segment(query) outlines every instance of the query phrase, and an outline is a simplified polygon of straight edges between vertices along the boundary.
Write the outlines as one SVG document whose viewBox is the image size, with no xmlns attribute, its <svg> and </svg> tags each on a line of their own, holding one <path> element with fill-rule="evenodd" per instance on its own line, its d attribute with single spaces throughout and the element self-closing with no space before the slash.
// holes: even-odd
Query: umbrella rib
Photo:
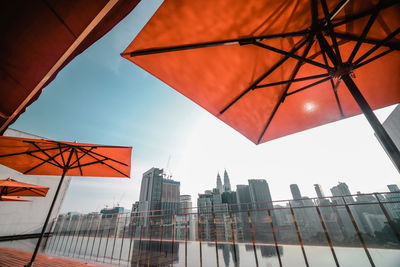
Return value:
<svg viewBox="0 0 400 267">
<path fill-rule="evenodd" d="M 374 12 L 375 8 L 376 7 L 374 7 L 370 9 L 350 16 L 346 16 L 343 20 L 332 24 L 332 25 L 334 28 L 342 25 L 347 23 L 364 17 L 370 15 Z M 388 1 L 382 4 L 382 5 L 380 8 L 380 10 L 382 10 L 390 7 L 399 3 L 398 0 L 391 0 L 393 1 Z"/>
<path fill-rule="evenodd" d="M 380 58 L 380 57 L 384 56 L 389 53 L 394 51 L 394 49 L 389 49 L 369 59 L 362 62 L 354 67 L 353 66 L 353 70 L 357 69 L 375 60 Z"/>
<path fill-rule="evenodd" d="M 368 51 L 358 58 L 354 63 L 356 65 L 360 64 L 359 63 L 370 55 L 379 48 L 385 43 L 389 41 L 391 39 L 395 37 L 400 31 L 400 27 L 397 28 L 397 29 L 390 34 L 384 39 L 379 42 L 373 47 Z"/>
<path fill-rule="evenodd" d="M 320 63 L 313 60 L 311 60 L 305 57 L 299 56 L 293 53 L 282 50 L 265 44 L 258 42 L 254 42 L 253 44 L 259 47 L 275 52 L 281 54 L 286 55 L 295 59 L 303 63 L 308 63 L 315 66 L 320 67 L 320 68 L 329 70 L 333 68 L 330 67 Z"/>
<path fill-rule="evenodd" d="M 227 105 L 224 109 L 219 112 L 220 114 L 221 115 L 233 105 L 240 99 L 250 91 L 253 90 L 256 85 L 260 82 L 267 77 L 280 66 L 287 60 L 291 57 L 285 56 L 280 60 L 266 72 L 262 75 L 252 84 L 237 97 Z M 293 48 L 291 51 L 293 53 L 297 52 L 298 50 L 306 44 L 308 39 L 306 38 L 300 42 L 300 44 Z"/>
<path fill-rule="evenodd" d="M 342 0 L 334 9 L 330 14 L 329 17 L 330 20 L 334 19 L 339 12 L 345 7 L 350 0 Z"/>
<path fill-rule="evenodd" d="M 53 156 L 53 158 L 45 151 L 43 151 L 33 140 L 32 142 L 28 142 L 32 144 L 44 154 L 50 159 L 48 160 L 53 160 L 53 162 L 54 162 L 59 166 L 61 167 L 59 168 L 63 168 L 63 166 L 57 161 L 56 161 L 54 157 L 56 156 Z"/>
<path fill-rule="evenodd" d="M 335 33 L 337 37 L 345 40 L 354 41 L 358 41 L 360 37 L 352 34 L 336 32 Z M 395 50 L 400 50 L 400 45 L 399 45 L 395 43 L 385 42 L 387 43 L 381 43 L 381 46 L 392 48 Z M 363 42 L 366 43 L 376 45 L 376 44 L 380 44 L 381 40 L 372 39 L 368 38 L 364 38 Z"/>
<path fill-rule="evenodd" d="M 330 18 L 330 16 L 326 1 L 327 0 L 320 0 L 324 14 L 326 21 L 329 35 L 330 35 L 333 46 L 336 53 L 336 57 L 339 63 L 342 63 L 341 55 L 340 52 L 336 38 L 333 28 Z"/>
<path fill-rule="evenodd" d="M 46 163 L 49 163 L 60 168 L 62 168 L 62 166 L 58 166 L 50 162 L 50 159 L 51 161 L 53 157 L 54 158 L 63 153 L 69 150 L 71 148 L 66 148 L 65 150 L 58 153 L 50 158 L 49 158 L 45 160 L 40 158 L 42 161 L 41 163 L 31 168 L 24 172 L 24 174 L 26 174 L 39 167 Z M 28 155 L 35 156 L 33 155 L 29 153 Z M 37 158 L 39 158 L 38 156 Z"/>
<path fill-rule="evenodd" d="M 348 62 L 352 62 L 355 56 L 368 33 L 372 25 L 375 21 L 379 13 L 380 9 L 379 7 L 380 7 L 383 1 L 381 0 L 380 0 L 371 16 L 368 21 L 361 35 L 357 41 L 357 42 L 348 60 Z"/>
<path fill-rule="evenodd" d="M 325 78 L 310 84 L 298 89 L 291 92 L 286 95 L 289 96 L 299 92 L 307 89 L 314 86 L 327 81 L 331 79 L 332 78 L 329 77 Z"/>
<path fill-rule="evenodd" d="M 63 164 L 64 167 L 66 165 L 65 160 L 63 156 L 63 153 L 61 151 L 61 145 L 62 144 L 58 143 L 58 147 L 61 154 L 61 157 Z"/>
<path fill-rule="evenodd" d="M 82 155 L 78 158 L 78 156 L 77 158 L 74 162 L 69 165 L 72 166 L 76 163 L 78 162 L 79 165 L 79 160 L 81 159 L 88 153 L 94 149 L 94 147 L 91 147 L 90 150 L 88 150 L 82 153 L 84 154 Z M 75 150 L 76 154 L 77 155 L 77 150 Z"/>
<path fill-rule="evenodd" d="M 32 152 L 26 152 L 25 154 L 29 155 L 38 159 L 44 162 L 44 163 L 48 163 L 59 168 L 63 168 L 62 167 L 54 163 L 49 161 L 49 159 L 44 159 L 40 157 L 33 154 L 30 153 Z"/>
<path fill-rule="evenodd" d="M 290 84 L 287 84 L 285 89 L 282 94 L 280 99 L 275 106 L 268 120 L 266 125 L 263 130 L 257 142 L 258 145 L 261 141 L 264 135 L 276 113 L 278 109 L 283 102 L 287 95 L 287 91 L 288 91 L 292 83 L 288 83 Z M 309 43 L 303 52 L 303 57 L 307 56 L 313 44 L 314 44 L 313 35 L 310 34 L 308 40 Z M 303 64 L 300 60 L 296 65 L 292 73 L 291 78 L 292 79 L 294 79 Z"/>
<path fill-rule="evenodd" d="M 158 48 L 152 48 L 139 50 L 131 52 L 123 53 L 120 55 L 128 55 L 131 57 L 146 55 L 161 53 L 188 50 L 202 48 L 212 47 L 225 45 L 240 44 L 240 45 L 254 42 L 255 41 L 269 40 L 274 39 L 291 37 L 302 36 L 309 34 L 309 30 L 305 29 L 300 31 L 285 33 L 252 37 L 230 39 L 219 41 L 205 42 L 193 44 L 181 45 L 168 47 Z"/>
<path fill-rule="evenodd" d="M 278 82 L 261 85 L 255 86 L 256 89 L 268 87 L 285 84 L 296 82 L 304 81 L 314 79 L 321 78 L 325 77 L 329 75 L 329 73 L 324 73 L 326 74 L 322 74 L 305 77 L 294 79 L 287 80 Z"/>
<path fill-rule="evenodd" d="M 339 79 L 337 83 L 336 84 L 335 86 L 332 76 L 330 79 L 331 86 L 334 93 L 335 97 L 339 110 L 340 114 L 343 119 L 344 115 L 341 105 L 339 97 L 337 93 L 337 89 L 339 85 L 340 81 Z M 325 64 L 329 64 L 328 63 L 327 57 L 324 51 L 321 51 Z"/>
<path fill-rule="evenodd" d="M 129 176 L 115 168 L 104 162 L 103 162 L 99 159 L 89 153 L 87 155 L 95 159 L 100 163 L 105 165 L 121 174 L 127 177 L 129 177 Z M 99 156 L 105 157 L 105 160 L 113 160 L 111 159 L 110 159 L 104 156 L 100 155 Z M 77 148 L 83 151 L 86 149 L 84 149 L 79 147 Z M 128 166 L 127 164 L 121 163 L 124 165 Z M 98 153 L 90 152 L 96 154 Z"/>
<path fill-rule="evenodd" d="M 16 156 L 20 155 L 27 154 L 27 152 L 21 152 L 17 153 L 13 153 L 11 154 L 0 155 L 0 158 L 5 157 Z M 43 151 L 57 150 L 59 148 L 49 148 L 47 149 L 43 149 Z M 31 153 L 41 152 L 41 150 L 34 150 L 32 151 L 28 151 Z"/>
<path fill-rule="evenodd" d="M 78 154 L 77 150 L 75 148 L 74 153 L 75 151 L 75 155 L 77 159 L 76 160 L 78 165 L 80 165 Z M 79 168 L 81 177 L 82 176 L 83 176 L 82 168 L 80 166 Z M 74 164 L 69 165 L 72 167 L 73 165 Z M 82 158 L 84 156 L 83 154 Z"/>
<path fill-rule="evenodd" d="M 88 150 L 84 148 L 79 148 L 83 151 L 88 151 L 88 153 L 89 156 L 90 154 L 91 153 L 98 156 L 103 157 L 109 160 L 120 164 L 126 166 L 128 166 L 128 164 L 115 160 L 111 158 L 97 153 L 92 151 L 89 151 Z"/>
</svg>

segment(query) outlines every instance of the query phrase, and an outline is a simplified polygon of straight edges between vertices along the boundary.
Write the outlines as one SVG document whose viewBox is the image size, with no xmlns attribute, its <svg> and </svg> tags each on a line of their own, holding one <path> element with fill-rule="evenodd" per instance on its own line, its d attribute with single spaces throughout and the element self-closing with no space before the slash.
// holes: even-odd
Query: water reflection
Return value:
<svg viewBox="0 0 400 267">
<path fill-rule="evenodd" d="M 192 248 L 192 244 L 189 244 L 190 248 L 189 251 L 185 252 L 185 248 L 188 244 L 176 242 L 162 241 L 164 242 L 157 241 L 141 240 L 136 240 L 133 242 L 132 253 L 132 257 L 129 265 L 133 267 L 150 266 L 159 266 L 163 267 L 170 266 L 191 266 L 195 263 L 187 259 L 193 259 L 194 254 L 199 252 L 197 250 Z M 214 265 L 227 267 L 232 266 L 241 267 L 240 249 L 240 245 L 224 244 L 218 244 L 217 247 L 218 255 L 222 255 L 222 257 L 217 257 L 214 243 L 209 243 L 204 245 L 204 251 L 206 251 L 208 260 L 202 264 L 205 266 L 211 266 L 208 262 L 213 260 L 208 257 L 216 257 Z M 271 258 L 277 256 L 277 250 L 275 246 L 265 245 L 263 246 L 258 246 L 257 250 L 261 253 L 261 258 Z M 250 258 L 254 257 L 253 252 L 254 247 L 250 245 L 241 246 L 245 248 L 245 258 L 241 266 L 247 266 Z M 283 246 L 278 246 L 279 255 L 283 256 Z"/>
</svg>

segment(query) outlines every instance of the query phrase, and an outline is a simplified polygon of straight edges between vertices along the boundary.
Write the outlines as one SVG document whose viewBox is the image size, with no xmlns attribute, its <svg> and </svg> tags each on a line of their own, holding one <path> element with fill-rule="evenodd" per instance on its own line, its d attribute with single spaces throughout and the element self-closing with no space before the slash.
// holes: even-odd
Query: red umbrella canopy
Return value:
<svg viewBox="0 0 400 267">
<path fill-rule="evenodd" d="M 4 133 L 5 129 L 15 121 L 25 108 L 38 98 L 43 88 L 54 79 L 59 71 L 74 58 L 95 42 L 110 30 L 132 10 L 138 4 L 139 0 L 33 0 L 23 1 L 17 0 L 0 1 L 0 35 L 2 39 L 0 45 L 0 134 Z"/>
<path fill-rule="evenodd" d="M 0 201 L 18 201 L 25 202 L 29 202 L 32 200 L 30 200 L 16 196 L 1 196 L 0 199 Z"/>
<path fill-rule="evenodd" d="M 14 180 L 10 178 L 6 178 L 8 179 L 4 179 L 0 180 L 0 194 L 2 197 L 5 196 L 20 196 L 41 197 L 45 197 L 49 189 L 48 187 L 45 187 L 37 185 L 25 183 Z"/>
<path fill-rule="evenodd" d="M 65 175 L 74 176 L 89 176 L 112 177 L 130 177 L 131 158 L 132 148 L 128 147 L 99 145 L 43 140 L 12 137 L 3 137 L 0 137 L 0 164 L 4 165 L 25 174 L 42 175 L 62 175 L 65 166 L 68 169 Z"/>
<path fill-rule="evenodd" d="M 400 30 L 400 1 L 370 1 L 356 0 L 346 1 L 334 0 L 310 1 L 206 0 L 200 1 L 166 0 L 139 34 L 121 55 L 141 67 L 198 104 L 257 144 L 338 120 L 360 114 L 360 109 L 340 78 L 343 74 L 350 75 L 372 108 L 377 109 L 400 102 L 400 41 L 396 36 Z M 340 58 L 333 58 L 321 48 L 321 42 L 332 48 Z M 311 9 L 311 1 L 319 5 L 316 9 Z"/>
</svg>

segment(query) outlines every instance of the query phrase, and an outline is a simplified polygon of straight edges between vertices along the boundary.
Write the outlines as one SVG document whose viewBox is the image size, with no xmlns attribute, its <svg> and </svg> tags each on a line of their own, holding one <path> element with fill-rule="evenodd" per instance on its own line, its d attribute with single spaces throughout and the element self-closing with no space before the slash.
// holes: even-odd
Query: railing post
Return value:
<svg viewBox="0 0 400 267">
<path fill-rule="evenodd" d="M 79 239 L 79 237 L 81 233 L 81 228 L 84 220 L 83 216 L 80 215 L 79 226 L 79 227 L 76 232 L 76 236 L 77 234 L 76 239 L 74 249 L 72 253 L 72 257 L 74 257 L 76 249 Z"/>
<path fill-rule="evenodd" d="M 172 259 L 171 260 L 171 266 L 173 267 L 174 254 L 174 250 L 175 234 L 175 223 L 176 223 L 175 219 L 175 215 L 171 215 L 173 216 L 172 219 L 173 219 L 172 222 L 172 244 L 171 253 L 172 251 L 171 255 Z"/>
<path fill-rule="evenodd" d="M 89 242 L 90 240 L 90 236 L 92 231 L 92 227 L 94 219 L 94 214 L 92 214 L 92 216 L 89 228 L 88 229 L 87 236 L 88 234 L 87 239 L 87 240 L 84 253 L 83 254 L 83 258 L 87 257 L 86 256 L 87 251 Z"/>
<path fill-rule="evenodd" d="M 234 258 L 235 266 L 238 267 L 237 253 L 236 250 L 235 238 L 233 222 L 231 210 L 229 210 L 230 221 L 232 237 L 233 250 L 234 254 Z"/>
<path fill-rule="evenodd" d="M 98 223 L 95 233 L 95 235 L 93 241 L 91 250 L 89 259 L 91 259 L 93 255 L 93 250 L 95 245 L 95 241 L 97 237 L 98 231 L 100 230 L 101 220 L 102 219 L 100 215 Z M 99 246 L 100 248 L 100 243 Z"/>
<path fill-rule="evenodd" d="M 160 264 L 160 258 L 162 253 L 162 249 L 163 235 L 163 227 L 164 219 L 162 215 L 160 225 L 161 230 L 160 228 L 160 238 L 159 251 L 159 255 L 157 259 L 157 266 L 161 265 Z"/>
<path fill-rule="evenodd" d="M 132 216 L 132 213 L 131 215 L 132 219 L 130 221 L 129 230 L 130 228 L 129 234 L 130 232 L 130 241 L 128 253 L 128 259 L 127 257 L 128 264 L 130 260 L 131 262 L 130 255 L 131 257 L 132 243 L 133 239 L 135 231 L 136 231 L 136 216 Z M 135 224 L 133 224 L 133 221 L 135 221 Z M 133 252 L 132 255 L 133 257 Z M 133 225 L 135 226 L 132 226 Z"/>
<path fill-rule="evenodd" d="M 64 225 L 65 220 L 64 215 L 61 221 L 56 235 L 54 236 L 58 236 L 57 241 L 57 245 L 56 244 L 56 238 L 53 240 L 51 249 L 48 251 L 54 252 L 55 246 L 55 245 L 57 246 L 61 236 L 60 234 Z"/>
<path fill-rule="evenodd" d="M 148 242 L 149 248 L 147 252 L 147 264 L 149 267 L 150 263 L 150 253 L 151 249 L 152 235 L 153 220 L 150 217 L 150 229 L 149 238 Z"/>
<path fill-rule="evenodd" d="M 258 267 L 259 266 L 258 263 L 258 259 L 256 250 L 255 241 L 254 232 L 253 230 L 251 218 L 249 208 L 247 211 L 248 216 L 248 220 L 250 228 L 251 235 L 253 247 L 256 262 L 256 266 Z"/>
<path fill-rule="evenodd" d="M 214 228 L 213 231 L 214 229 L 214 240 L 215 244 L 216 254 L 217 267 L 219 267 L 219 263 L 218 248 L 218 240 L 216 226 L 216 221 L 214 209 L 214 207 L 212 204 L 212 212 Z"/>
<path fill-rule="evenodd" d="M 102 217 L 106 215 L 102 215 L 100 219 L 100 225 L 102 225 L 101 229 L 101 233 L 99 242 L 98 247 L 96 259 L 97 262 L 98 260 L 99 254 L 101 246 L 102 238 L 104 234 L 105 223 L 103 223 L 103 218 L 105 222 L 106 218 L 104 218 Z"/>
<path fill-rule="evenodd" d="M 289 200 L 289 205 L 293 221 L 294 221 L 294 226 L 295 224 L 296 231 L 299 241 L 302 251 L 306 266 L 308 267 L 309 265 L 307 257 L 305 251 L 301 236 L 300 232 L 295 215 L 292 207 Z"/>
<path fill-rule="evenodd" d="M 185 267 L 187 267 L 187 240 L 188 242 L 187 238 L 188 240 L 187 233 L 187 215 L 185 212 Z"/>
<path fill-rule="evenodd" d="M 107 252 L 109 237 L 110 237 L 111 225 L 111 220 L 113 216 L 112 214 L 110 221 L 109 219 L 108 228 L 108 230 L 106 243 L 104 253 L 103 260 L 103 264 L 105 261 Z"/>
<path fill-rule="evenodd" d="M 389 224 L 389 225 L 399 241 L 400 241 L 400 235 L 395 225 L 391 219 L 390 216 L 387 211 L 382 202 L 380 201 L 378 196 L 377 193 L 374 193 L 376 200 L 377 198 L 378 203 L 384 214 Z"/>
<path fill-rule="evenodd" d="M 353 225 L 359 238 L 362 245 L 370 263 L 372 267 L 375 267 L 375 265 L 369 252 L 365 242 L 357 225 L 355 219 L 352 214 L 350 209 L 344 197 L 342 195 L 342 197 L 346 210 L 347 211 Z"/>
<path fill-rule="evenodd" d="M 125 219 L 124 223 L 123 232 L 121 243 L 120 252 L 118 265 L 120 265 L 122 254 L 124 241 L 126 228 L 126 224 L 128 219 L 128 215 L 127 213 Z"/>
<path fill-rule="evenodd" d="M 114 256 L 113 258 L 115 246 L 116 240 L 118 238 L 119 234 L 119 225 L 120 215 L 118 212 L 117 217 L 116 226 L 114 230 L 115 231 L 114 236 L 113 248 L 112 246 L 111 260 L 110 263 L 112 263 Z"/>
<path fill-rule="evenodd" d="M 199 241 L 200 255 L 199 253 L 200 257 L 200 267 L 202 267 L 202 233 L 201 226 L 200 211 L 198 207 L 198 229 Z"/>
<path fill-rule="evenodd" d="M 271 229 L 273 236 L 275 248 L 277 254 L 280 267 L 282 267 L 282 263 L 280 254 L 278 245 L 277 238 L 276 236 L 273 222 L 270 209 L 267 207 L 268 216 L 271 227 Z"/>
<path fill-rule="evenodd" d="M 333 246 L 332 242 L 329 235 L 325 224 L 322 217 L 320 210 L 318 206 L 315 206 L 321 223 L 323 229 L 327 240 L 335 262 L 336 266 L 340 266 L 335 252 Z"/>
</svg>

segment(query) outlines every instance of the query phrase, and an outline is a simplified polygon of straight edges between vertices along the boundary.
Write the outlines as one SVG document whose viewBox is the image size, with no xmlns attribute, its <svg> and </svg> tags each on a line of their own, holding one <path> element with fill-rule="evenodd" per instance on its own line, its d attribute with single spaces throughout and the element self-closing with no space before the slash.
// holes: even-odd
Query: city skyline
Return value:
<svg viewBox="0 0 400 267">
<path fill-rule="evenodd" d="M 170 203 L 161 208 L 162 201 L 167 202 L 164 198 L 167 198 L 161 193 L 166 191 L 165 184 L 168 183 L 178 185 L 177 191 L 179 194 L 175 201 L 168 201 L 171 202 L 180 203 L 179 196 L 192 199 L 205 194 L 212 194 L 212 192 L 217 192 L 222 195 L 225 192 L 233 192 L 235 193 L 241 190 L 248 190 L 247 197 L 243 195 L 244 193 L 237 193 L 238 200 L 242 195 L 243 201 L 238 201 L 237 204 L 255 202 L 278 202 L 288 200 L 301 200 L 306 199 L 329 198 L 333 199 L 337 196 L 346 196 L 351 195 L 351 197 L 345 199 L 350 203 L 354 202 L 353 196 L 368 194 L 375 193 L 394 192 L 400 191 L 398 184 L 386 184 L 387 190 L 383 191 L 366 192 L 356 191 L 356 193 L 351 192 L 346 182 L 338 182 L 338 184 L 329 189 L 330 194 L 325 194 L 323 188 L 320 184 L 313 184 L 314 191 L 313 195 L 307 196 L 302 194 L 298 184 L 290 184 L 288 191 L 291 192 L 292 197 L 285 199 L 273 199 L 268 183 L 266 179 L 248 179 L 248 185 L 238 184 L 235 187 L 235 191 L 230 189 L 226 191 L 225 182 L 226 180 L 231 188 L 232 187 L 227 170 L 224 168 L 224 183 L 219 185 L 223 188 L 223 192 L 218 190 L 219 184 L 221 181 L 221 177 L 219 172 L 217 171 L 215 187 L 205 190 L 203 193 L 199 192 L 194 196 L 185 193 L 181 194 L 179 188 L 181 185 L 180 181 L 174 180 L 172 176 L 168 176 L 162 168 L 152 167 L 144 173 L 141 182 L 141 189 L 139 198 L 131 203 L 125 210 L 133 212 L 134 208 L 130 209 L 130 208 L 137 204 L 137 210 L 138 212 L 146 210 L 160 210 L 164 209 L 169 210 L 177 210 L 181 207 Z M 160 204 L 151 205 L 151 196 L 146 199 L 145 194 L 148 190 L 152 191 L 153 189 L 148 185 L 153 177 L 157 177 L 161 192 L 157 197 Z M 266 195 L 257 197 L 254 195 L 256 194 L 254 190 L 261 192 L 265 190 Z M 101 210 L 107 209 L 110 207 L 105 205 Z M 71 211 L 73 210 L 61 213 L 73 213 L 77 211 Z M 114 205 L 110 208 L 119 207 L 119 202 L 117 205 Z M 192 208 L 200 207 L 196 205 Z M 152 186 L 154 186 L 154 182 L 152 182 Z M 262 185 L 264 181 L 266 185 Z M 95 210 L 89 212 L 96 212 Z M 153 193 L 147 193 L 151 195 Z"/>
</svg>

